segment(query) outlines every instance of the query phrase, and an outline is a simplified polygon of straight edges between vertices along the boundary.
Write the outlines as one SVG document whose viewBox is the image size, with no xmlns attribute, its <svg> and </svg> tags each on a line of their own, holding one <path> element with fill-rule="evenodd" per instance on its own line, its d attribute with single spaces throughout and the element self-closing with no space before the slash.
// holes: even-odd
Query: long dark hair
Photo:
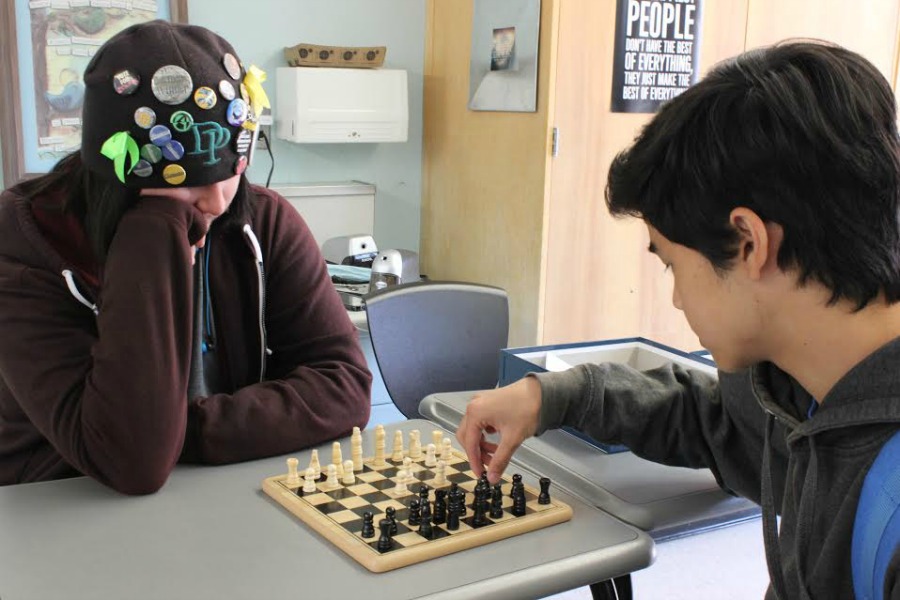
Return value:
<svg viewBox="0 0 900 600">
<path fill-rule="evenodd" d="M 18 189 L 23 196 L 33 199 L 49 193 L 65 193 L 65 210 L 75 216 L 82 224 L 98 261 L 104 262 L 119 223 L 125 212 L 140 199 L 140 189 L 126 187 L 116 182 L 103 179 L 84 167 L 79 152 L 75 152 L 63 158 L 45 175 L 20 183 Z M 240 221 L 246 216 L 252 192 L 246 177 L 242 175 L 235 197 L 227 213 L 220 218 L 221 222 Z"/>
</svg>

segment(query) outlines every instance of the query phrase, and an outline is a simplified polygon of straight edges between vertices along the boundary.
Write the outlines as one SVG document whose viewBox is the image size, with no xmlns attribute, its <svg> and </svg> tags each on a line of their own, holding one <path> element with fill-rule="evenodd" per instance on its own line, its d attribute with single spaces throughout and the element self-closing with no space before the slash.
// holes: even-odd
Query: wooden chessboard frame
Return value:
<svg viewBox="0 0 900 600">
<path fill-rule="evenodd" d="M 266 478 L 262 485 L 264 492 L 334 545 L 372 572 L 381 573 L 522 534 L 571 520 L 572 510 L 570 506 L 553 498 L 549 505 L 543 505 L 535 512 L 519 517 L 515 517 L 474 529 L 454 533 L 436 540 L 429 540 L 410 547 L 402 547 L 382 554 L 360 537 L 352 533 L 342 525 L 321 512 L 286 484 L 287 474 Z M 435 487 L 429 479 L 411 485 L 408 498 L 415 498 L 420 484 L 427 484 L 433 499 L 433 490 L 450 488 L 450 483 Z M 454 464 L 467 461 L 465 454 L 453 448 Z M 503 476 L 504 493 L 507 498 L 512 479 Z M 376 470 L 373 457 L 364 459 L 364 465 Z M 539 492 L 526 484 L 525 489 L 530 495 L 537 497 Z M 403 466 L 386 455 L 385 460 L 389 466 Z M 375 523 L 375 537 L 370 540 L 376 542 L 379 536 L 377 517 Z M 324 474 L 316 485 L 324 492 Z M 342 484 L 326 491 L 333 491 L 346 487 Z M 472 492 L 467 490 L 467 503 L 471 500 Z M 413 463 L 423 464 L 424 455 Z M 471 474 L 471 483 L 478 480 Z"/>
</svg>

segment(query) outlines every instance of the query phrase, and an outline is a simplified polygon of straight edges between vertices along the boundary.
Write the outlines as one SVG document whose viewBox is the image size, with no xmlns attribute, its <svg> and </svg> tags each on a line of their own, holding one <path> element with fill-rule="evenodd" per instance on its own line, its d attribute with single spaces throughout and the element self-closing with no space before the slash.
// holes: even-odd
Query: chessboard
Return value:
<svg viewBox="0 0 900 600">
<path fill-rule="evenodd" d="M 408 444 L 399 430 L 394 432 L 393 452 L 385 453 L 384 427 L 375 427 L 375 455 L 363 459 L 359 429 L 355 427 L 351 441 L 353 459 L 344 461 L 340 442 L 333 442 L 332 463 L 323 468 L 314 449 L 309 468 L 299 471 L 297 458 L 287 458 L 288 473 L 264 479 L 262 490 L 303 522 L 372 572 L 384 572 L 525 533 L 570 520 L 573 510 L 566 504 L 550 497 L 550 479 L 541 478 L 540 491 L 524 484 L 518 473 L 491 487 L 484 476 L 480 479 L 471 471 L 465 454 L 452 447 L 452 441 L 437 430 L 432 432 L 432 443 L 423 448 L 418 430 L 409 431 Z"/>
</svg>

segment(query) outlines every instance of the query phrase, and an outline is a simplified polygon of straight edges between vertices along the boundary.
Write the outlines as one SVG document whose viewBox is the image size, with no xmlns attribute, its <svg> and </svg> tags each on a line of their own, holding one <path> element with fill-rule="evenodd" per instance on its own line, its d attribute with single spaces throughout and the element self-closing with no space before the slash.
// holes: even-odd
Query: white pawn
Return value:
<svg viewBox="0 0 900 600">
<path fill-rule="evenodd" d="M 305 493 L 313 493 L 317 491 L 316 483 L 317 475 L 316 471 L 310 467 L 306 471 L 304 484 L 302 490 Z"/>
<path fill-rule="evenodd" d="M 404 469 L 400 469 L 397 474 L 396 483 L 394 490 L 393 490 L 395 494 L 405 494 L 408 490 L 406 480 L 409 473 Z"/>
<path fill-rule="evenodd" d="M 421 457 L 421 447 L 420 434 L 419 430 L 411 430 L 409 434 L 410 438 L 409 449 L 409 457 L 415 460 L 419 460 Z"/>
<path fill-rule="evenodd" d="M 352 485 L 356 482 L 355 474 L 353 468 L 353 460 L 348 460 L 343 462 L 343 470 L 342 483 L 345 485 Z"/>
<path fill-rule="evenodd" d="M 340 483 L 338 479 L 336 467 L 333 463 L 327 466 L 327 474 L 326 487 L 329 488 L 339 487 Z"/>
<path fill-rule="evenodd" d="M 321 468 L 318 456 L 318 450 L 312 450 L 311 459 L 309 466 L 311 468 L 317 473 L 321 473 Z"/>
<path fill-rule="evenodd" d="M 396 430 L 394 434 L 393 447 L 392 455 L 391 460 L 395 462 L 399 462 L 403 461 L 404 456 L 403 443 L 403 434 L 401 430 Z"/>
<path fill-rule="evenodd" d="M 427 447 L 425 462 L 425 467 L 434 467 L 437 465 L 436 450 L 436 446 L 430 443 Z"/>
<path fill-rule="evenodd" d="M 286 478 L 285 483 L 288 487 L 295 488 L 300 486 L 300 479 L 298 471 L 298 459 L 292 457 L 287 459 L 286 461 L 288 469 L 288 474 Z"/>
<path fill-rule="evenodd" d="M 437 462 L 437 466 L 435 472 L 434 485 L 437 486 L 445 485 L 447 483 L 445 471 L 446 471 L 446 464 L 442 460 Z"/>
<path fill-rule="evenodd" d="M 452 442 L 450 438 L 444 438 L 442 443 L 441 460 L 448 462 L 452 459 Z"/>
<path fill-rule="evenodd" d="M 332 463 L 336 466 L 337 476 L 342 479 L 343 476 L 343 465 L 342 452 L 341 445 L 339 441 L 334 441 L 332 449 Z"/>
<path fill-rule="evenodd" d="M 354 426 L 351 438 L 351 450 L 353 466 L 353 471 L 360 471 L 363 469 L 362 446 L 362 437 L 359 426 Z"/>
</svg>

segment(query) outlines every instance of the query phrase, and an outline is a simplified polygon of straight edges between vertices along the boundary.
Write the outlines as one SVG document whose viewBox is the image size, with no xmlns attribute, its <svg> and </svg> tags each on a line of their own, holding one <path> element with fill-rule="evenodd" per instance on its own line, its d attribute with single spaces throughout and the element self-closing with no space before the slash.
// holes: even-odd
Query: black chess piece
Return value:
<svg viewBox="0 0 900 600">
<path fill-rule="evenodd" d="M 485 512 L 485 508 L 486 504 L 485 499 L 485 489 L 482 487 L 476 489 L 473 504 L 474 514 L 472 524 L 476 527 L 480 527 L 485 525 L 488 523 Z"/>
<path fill-rule="evenodd" d="M 410 501 L 409 508 L 409 516 L 408 521 L 411 526 L 415 526 L 420 524 L 421 518 L 420 513 L 421 507 L 419 498 L 415 498 Z"/>
<path fill-rule="evenodd" d="M 459 530 L 460 512 L 460 504 L 458 495 L 450 497 L 448 510 L 447 523 L 446 528 L 451 531 Z"/>
<path fill-rule="evenodd" d="M 429 488 L 425 485 L 420 485 L 418 492 L 419 497 L 422 504 L 423 505 L 429 501 Z"/>
<path fill-rule="evenodd" d="M 446 522 L 447 514 L 447 499 L 446 501 L 447 491 L 442 489 L 435 490 L 434 513 L 432 520 L 434 524 L 442 524 Z"/>
<path fill-rule="evenodd" d="M 540 493 L 538 497 L 538 503 L 542 505 L 550 504 L 551 500 L 549 490 L 551 484 L 551 480 L 547 477 L 541 477 L 539 481 L 540 487 Z"/>
<path fill-rule="evenodd" d="M 426 501 L 422 506 L 421 513 L 421 522 L 419 530 L 419 533 L 425 537 L 430 539 L 433 531 L 430 506 L 430 503 Z"/>
<path fill-rule="evenodd" d="M 497 519 L 502 518 L 503 514 L 502 501 L 502 491 L 501 484 L 497 483 L 493 487 L 491 495 L 491 500 L 490 517 L 493 519 Z"/>
<path fill-rule="evenodd" d="M 381 535 L 377 543 L 377 550 L 380 552 L 386 552 L 392 549 L 393 545 L 393 541 L 390 534 L 391 524 L 388 519 L 381 519 L 379 525 Z"/>
<path fill-rule="evenodd" d="M 396 509 L 393 507 L 387 507 L 385 510 L 386 517 L 391 523 L 391 530 L 390 532 L 392 536 L 397 534 L 398 531 L 396 519 Z"/>
<path fill-rule="evenodd" d="M 513 498 L 512 514 L 518 517 L 526 515 L 526 500 L 524 492 L 516 494 Z"/>
<path fill-rule="evenodd" d="M 517 489 L 517 485 L 522 485 L 522 475 L 517 473 L 512 476 L 512 487 L 510 493 L 510 497 L 513 497 Z"/>
<path fill-rule="evenodd" d="M 366 511 L 363 515 L 363 525 L 361 535 L 364 538 L 371 538 L 375 536 L 375 530 L 373 522 L 373 512 Z"/>
</svg>

